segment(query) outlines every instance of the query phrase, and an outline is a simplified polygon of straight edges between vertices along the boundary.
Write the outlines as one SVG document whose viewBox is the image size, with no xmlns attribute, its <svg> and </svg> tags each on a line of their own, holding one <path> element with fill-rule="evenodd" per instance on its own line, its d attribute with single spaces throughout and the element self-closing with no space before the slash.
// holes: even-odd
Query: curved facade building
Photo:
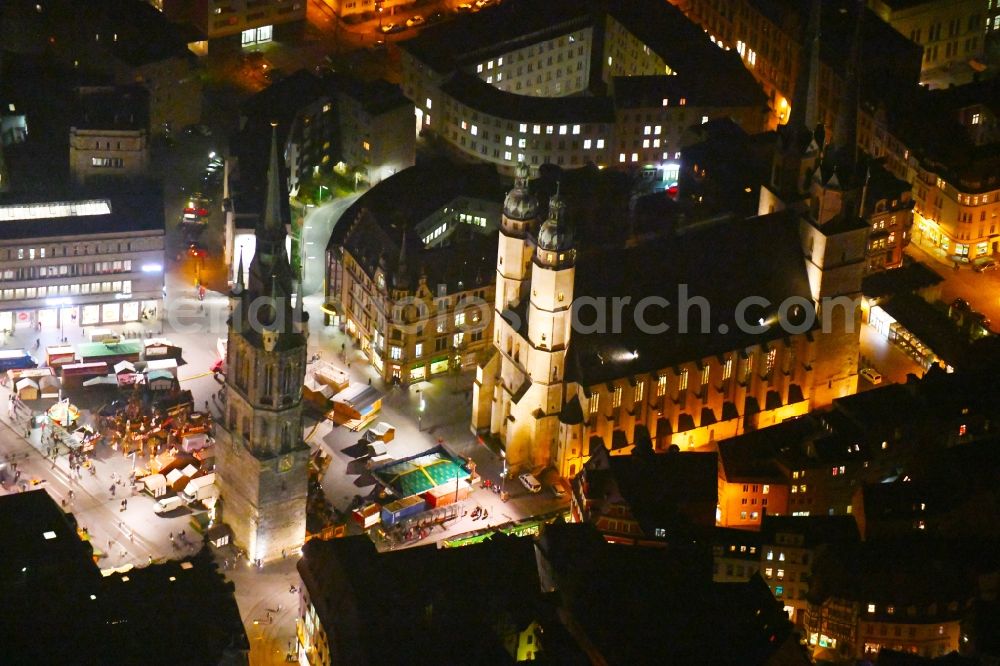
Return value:
<svg viewBox="0 0 1000 666">
<path fill-rule="evenodd" d="M 404 93 L 414 101 L 417 131 L 429 131 L 441 137 L 462 157 L 493 163 L 509 174 L 520 160 L 531 166 L 553 163 L 570 169 L 592 163 L 602 167 L 657 169 L 667 179 L 676 180 L 677 161 L 689 128 L 715 118 L 730 117 L 750 133 L 765 129 L 767 122 L 767 99 L 736 54 L 722 50 L 672 6 L 652 0 L 625 3 L 558 0 L 542 3 L 510 0 L 504 4 L 424 30 L 420 36 L 402 44 L 402 82 Z"/>
</svg>

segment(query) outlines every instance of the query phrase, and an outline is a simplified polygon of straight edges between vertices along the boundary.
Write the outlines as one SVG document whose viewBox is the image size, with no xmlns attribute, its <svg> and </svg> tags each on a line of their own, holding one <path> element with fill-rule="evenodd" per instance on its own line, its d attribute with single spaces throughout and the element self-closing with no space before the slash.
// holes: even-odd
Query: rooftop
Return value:
<svg viewBox="0 0 1000 666">
<path fill-rule="evenodd" d="M 893 270 L 877 272 L 864 277 L 862 283 L 862 292 L 866 298 L 876 298 L 898 294 L 915 292 L 941 283 L 943 279 L 935 270 L 920 262 L 913 262 Z"/>
<path fill-rule="evenodd" d="M 121 192 L 100 198 L 65 201 L 42 200 L 24 195 L 0 196 L 0 241 L 66 236 L 81 237 L 103 234 L 119 234 L 133 232 L 165 232 L 162 194 L 156 189 L 151 188 L 144 192 Z"/>
<path fill-rule="evenodd" d="M 387 283 L 399 289 L 415 289 L 421 277 L 426 277 L 428 288 L 434 291 L 438 284 L 447 284 L 449 292 L 474 288 L 492 281 L 497 245 L 497 234 L 484 235 L 474 231 L 453 239 L 450 244 L 426 249 L 414 227 L 458 197 L 477 198 L 500 203 L 506 186 L 493 168 L 487 165 L 458 165 L 446 160 L 432 160 L 406 169 L 375 185 L 342 214 L 342 222 L 335 226 L 328 245 L 328 252 L 340 247 L 347 249 L 371 277 L 382 265 L 387 274 Z M 401 248 L 406 243 L 405 262 L 401 271 Z"/>
<path fill-rule="evenodd" d="M 139 85 L 116 87 L 87 87 L 79 88 L 77 97 L 78 103 L 73 125 L 78 129 L 118 130 L 148 130 L 149 120 L 149 95 L 146 89 Z"/>
</svg>

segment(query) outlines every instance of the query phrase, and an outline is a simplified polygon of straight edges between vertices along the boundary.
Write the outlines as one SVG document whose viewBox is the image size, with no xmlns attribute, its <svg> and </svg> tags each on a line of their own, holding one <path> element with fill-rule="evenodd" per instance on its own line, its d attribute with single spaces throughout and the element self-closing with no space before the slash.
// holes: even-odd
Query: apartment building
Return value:
<svg viewBox="0 0 1000 666">
<path fill-rule="evenodd" d="M 408 168 L 374 186 L 343 214 L 327 246 L 326 325 L 336 324 L 352 336 L 386 382 L 412 383 L 477 363 L 481 353 L 490 348 L 495 275 L 492 267 L 496 249 L 496 230 L 499 224 L 502 187 L 494 171 L 487 167 L 465 168 L 441 160 Z"/>
<path fill-rule="evenodd" d="M 308 2 L 304 0 L 162 0 L 162 11 L 173 21 L 185 21 L 194 25 L 211 40 L 240 35 L 240 46 L 247 47 L 272 41 L 277 27 L 305 20 Z"/>
<path fill-rule="evenodd" d="M 531 166 L 554 164 L 570 168 L 590 164 L 674 174 L 676 180 L 677 162 L 687 129 L 714 118 L 730 117 L 751 133 L 766 127 L 766 99 L 736 56 L 714 46 L 701 31 L 671 6 L 645 0 L 633 3 L 598 3 L 599 12 L 591 13 L 584 4 L 562 0 L 541 5 L 515 0 L 436 27 L 402 44 L 402 90 L 414 103 L 418 130 L 431 130 L 461 157 L 495 164 L 507 175 L 522 161 Z"/>
<path fill-rule="evenodd" d="M 69 131 L 70 169 L 71 176 L 77 183 L 85 183 L 89 179 L 111 176 L 128 177 L 145 175 L 149 161 L 148 130 L 148 92 L 139 85 L 124 87 L 95 87 L 79 88 L 77 92 L 79 103 L 75 119 Z"/>
<path fill-rule="evenodd" d="M 911 41 L 923 47 L 923 58 L 921 70 L 922 79 L 933 73 L 966 67 L 969 62 L 982 59 L 984 51 L 985 37 L 986 6 L 982 0 L 869 0 L 868 5 L 879 17 Z"/>
<path fill-rule="evenodd" d="M 32 201 L 8 198 L 0 206 L 0 328 L 7 331 L 38 325 L 43 329 L 77 332 L 82 327 L 155 320 L 162 315 L 164 280 L 164 225 L 162 199 L 159 193 L 120 194 L 92 199 Z"/>
</svg>

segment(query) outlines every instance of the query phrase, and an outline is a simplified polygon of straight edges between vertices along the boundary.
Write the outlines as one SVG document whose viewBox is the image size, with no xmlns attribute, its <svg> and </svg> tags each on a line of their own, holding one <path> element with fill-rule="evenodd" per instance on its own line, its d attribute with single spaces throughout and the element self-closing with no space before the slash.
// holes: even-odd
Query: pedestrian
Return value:
<svg viewBox="0 0 1000 666">
<path fill-rule="evenodd" d="M 116 493 L 116 487 L 113 483 L 110 487 L 110 493 L 112 497 L 114 497 Z"/>
<path fill-rule="evenodd" d="M 169 535 L 169 539 L 171 543 L 174 543 L 174 536 L 173 532 L 170 532 Z"/>
</svg>

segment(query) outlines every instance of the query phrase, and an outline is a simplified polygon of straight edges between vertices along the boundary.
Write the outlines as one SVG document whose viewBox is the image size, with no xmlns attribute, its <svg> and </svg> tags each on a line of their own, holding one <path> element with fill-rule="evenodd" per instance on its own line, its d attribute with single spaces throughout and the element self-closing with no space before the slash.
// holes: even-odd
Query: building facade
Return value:
<svg viewBox="0 0 1000 666">
<path fill-rule="evenodd" d="M 766 127 L 766 99 L 736 58 L 719 50 L 673 8 L 653 2 L 601 5 L 602 10 L 592 15 L 583 4 L 559 1 L 543 8 L 518 0 L 447 27 L 450 33 L 430 32 L 402 45 L 402 91 L 415 103 L 416 129 L 432 131 L 461 157 L 492 163 L 511 175 L 519 161 L 534 166 L 552 164 L 572 168 L 588 164 L 673 173 L 689 128 L 715 118 L 730 117 L 750 133 Z"/>
<path fill-rule="evenodd" d="M 467 169 L 440 162 L 409 168 L 375 186 L 345 212 L 330 241 L 327 252 L 327 323 L 340 325 L 354 339 L 386 382 L 406 383 L 419 381 L 474 365 L 491 345 L 493 286 L 491 267 L 500 208 L 493 198 L 501 190 L 495 172 L 489 168 Z"/>
<path fill-rule="evenodd" d="M 849 43 L 859 3 L 850 0 L 804 3 L 767 3 L 756 0 L 742 0 L 735 3 L 710 0 L 675 0 L 675 4 L 706 31 L 717 45 L 736 51 L 765 92 L 774 118 L 783 123 L 790 117 L 792 99 L 800 94 L 797 89 L 803 80 L 799 72 L 810 66 L 807 48 L 810 37 L 808 28 L 810 11 L 817 15 L 825 47 L 817 57 L 819 80 L 817 104 L 818 117 L 831 132 L 835 130 L 846 81 L 844 44 Z M 866 89 L 884 94 L 919 82 L 923 50 L 883 21 L 872 11 L 864 10 L 863 33 Z"/>
<path fill-rule="evenodd" d="M 282 558 L 300 548 L 305 540 L 309 448 L 302 438 L 302 387 L 305 374 L 308 316 L 303 310 L 301 293 L 292 298 L 296 288 L 285 247 L 285 238 L 276 131 L 272 136 L 266 207 L 257 231 L 256 250 L 245 285 L 240 270 L 232 294 L 227 351 L 226 408 L 224 420 L 217 424 L 217 461 L 223 520 L 232 528 L 234 542 L 246 551 L 249 561 L 263 562 Z"/>
<path fill-rule="evenodd" d="M 164 281 L 164 222 L 160 195 L 121 195 L 87 200 L 13 203 L 9 200 L 0 206 L 3 233 L 0 239 L 0 329 L 8 331 L 31 326 L 76 333 L 84 327 L 155 320 L 162 316 Z"/>
<path fill-rule="evenodd" d="M 272 41 L 275 27 L 305 20 L 307 4 L 306 0 L 162 0 L 160 9 L 173 21 L 185 20 L 193 24 L 210 39 L 217 39 L 240 34 L 240 46 L 247 47 Z"/>
<path fill-rule="evenodd" d="M 148 130 L 149 118 L 146 90 L 138 86 L 131 88 L 78 88 L 80 107 L 75 123 L 70 127 L 69 148 L 70 169 L 71 177 L 79 183 L 85 183 L 89 178 L 106 176 L 129 177 L 145 175 L 149 164 Z"/>
<path fill-rule="evenodd" d="M 898 0 L 871 0 L 868 4 L 875 13 L 898 32 L 923 48 L 922 79 L 935 72 L 965 66 L 971 60 L 982 59 L 985 44 L 984 25 L 986 18 L 986 8 L 981 0 L 928 0 L 924 2 L 906 2 Z"/>
</svg>

